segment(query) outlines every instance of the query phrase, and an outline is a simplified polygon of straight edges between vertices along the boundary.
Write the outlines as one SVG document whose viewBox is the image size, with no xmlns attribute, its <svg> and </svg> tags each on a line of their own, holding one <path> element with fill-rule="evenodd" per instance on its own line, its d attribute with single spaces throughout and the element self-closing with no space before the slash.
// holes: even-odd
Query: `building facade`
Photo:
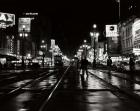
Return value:
<svg viewBox="0 0 140 111">
<path fill-rule="evenodd" d="M 121 41 L 122 51 L 122 55 L 128 56 L 128 55 L 132 54 L 136 55 L 140 55 L 140 19 L 135 17 L 131 17 L 133 18 L 130 18 L 122 23 L 121 24 L 120 28 L 119 26 Z"/>
</svg>

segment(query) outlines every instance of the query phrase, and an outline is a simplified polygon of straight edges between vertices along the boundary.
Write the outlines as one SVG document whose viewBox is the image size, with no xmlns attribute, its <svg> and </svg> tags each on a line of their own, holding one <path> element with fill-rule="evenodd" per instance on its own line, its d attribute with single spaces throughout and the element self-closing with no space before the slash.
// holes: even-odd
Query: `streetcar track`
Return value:
<svg viewBox="0 0 140 111">
<path fill-rule="evenodd" d="M 3 98 L 8 97 L 12 96 L 12 95 L 17 93 L 21 91 L 25 91 L 25 89 L 24 88 L 29 85 L 34 84 L 37 82 L 41 81 L 42 79 L 50 76 L 55 72 L 50 72 L 48 73 L 44 72 L 39 74 L 41 75 L 41 76 L 35 79 L 25 83 L 26 84 L 22 84 L 20 87 L 16 88 L 12 88 L 12 90 L 9 90 L 10 88 L 9 87 L 6 89 L 6 86 L 5 89 L 4 88 L 4 87 L 0 90 L 4 91 L 2 90 L 7 90 L 9 91 L 6 91 L 6 93 L 0 95 L 0 99 L 5 99 Z"/>
<path fill-rule="evenodd" d="M 49 102 L 54 95 L 56 91 L 65 77 L 67 73 L 71 66 L 70 64 L 68 67 L 64 72 L 59 80 L 54 86 L 51 92 L 50 93 L 47 98 L 45 98 L 44 102 L 43 102 L 38 111 L 43 111 L 46 107 L 48 103 L 49 105 Z"/>
</svg>

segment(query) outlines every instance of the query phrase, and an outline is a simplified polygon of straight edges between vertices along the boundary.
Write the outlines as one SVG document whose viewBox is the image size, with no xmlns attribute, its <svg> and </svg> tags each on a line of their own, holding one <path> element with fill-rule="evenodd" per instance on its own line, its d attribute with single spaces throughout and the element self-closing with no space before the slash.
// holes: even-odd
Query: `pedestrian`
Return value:
<svg viewBox="0 0 140 111">
<path fill-rule="evenodd" d="M 129 60 L 129 67 L 131 72 L 133 72 L 135 69 L 135 60 L 133 56 L 131 56 Z"/>
<path fill-rule="evenodd" d="M 73 65 L 78 71 L 79 65 L 79 59 L 76 57 L 75 56 Z"/>
<path fill-rule="evenodd" d="M 80 69 L 82 70 L 82 74 L 83 76 L 86 72 L 87 77 L 88 75 L 88 70 L 87 72 L 89 62 L 88 61 L 86 58 L 85 56 L 85 58 L 81 60 L 81 65 Z"/>
<path fill-rule="evenodd" d="M 0 61 L 0 73 L 2 70 L 2 63 Z"/>
<path fill-rule="evenodd" d="M 112 61 L 111 56 L 108 56 L 107 63 L 108 73 L 110 74 L 111 73 Z"/>
<path fill-rule="evenodd" d="M 93 68 L 96 68 L 96 59 L 94 59 L 93 62 Z"/>
<path fill-rule="evenodd" d="M 79 70 L 79 59 L 77 59 L 77 70 Z"/>
</svg>

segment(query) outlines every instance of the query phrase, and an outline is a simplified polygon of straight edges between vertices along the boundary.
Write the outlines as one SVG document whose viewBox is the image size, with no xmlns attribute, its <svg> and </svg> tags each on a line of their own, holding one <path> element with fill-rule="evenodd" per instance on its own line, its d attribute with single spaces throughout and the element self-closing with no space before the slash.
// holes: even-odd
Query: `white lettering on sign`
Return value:
<svg viewBox="0 0 140 111">
<path fill-rule="evenodd" d="M 18 26 L 19 24 L 18 29 L 19 32 L 23 32 L 23 30 L 26 32 L 30 32 L 31 26 L 31 18 L 19 18 L 19 22 Z"/>
<path fill-rule="evenodd" d="M 132 26 L 132 33 L 135 38 L 139 35 L 140 35 L 140 20 L 138 20 L 134 22 Z"/>
<path fill-rule="evenodd" d="M 138 48 L 133 48 L 133 53 L 136 55 L 140 55 L 140 49 Z"/>
<path fill-rule="evenodd" d="M 117 37 L 118 35 L 118 30 L 117 25 L 106 25 L 106 37 Z"/>
</svg>

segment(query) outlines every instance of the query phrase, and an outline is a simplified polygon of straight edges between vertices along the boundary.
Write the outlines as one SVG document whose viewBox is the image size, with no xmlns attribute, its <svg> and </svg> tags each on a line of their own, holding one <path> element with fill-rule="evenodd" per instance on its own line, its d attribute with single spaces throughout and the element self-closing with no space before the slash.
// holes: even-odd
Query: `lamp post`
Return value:
<svg viewBox="0 0 140 111">
<path fill-rule="evenodd" d="M 77 54 L 80 60 L 82 59 L 82 56 L 83 50 L 81 45 L 77 52 Z"/>
<path fill-rule="evenodd" d="M 87 57 L 87 40 L 84 40 L 84 46 L 83 44 L 84 52 L 84 57 Z"/>
<path fill-rule="evenodd" d="M 93 26 L 93 30 L 94 31 L 90 32 L 91 40 L 92 41 L 91 45 L 94 50 L 94 55 L 93 64 L 93 68 L 96 68 L 96 50 L 97 46 L 96 48 L 97 44 L 96 43 L 98 40 L 99 33 L 96 31 L 97 25 L 95 23 Z"/>
<path fill-rule="evenodd" d="M 28 35 L 29 34 L 25 33 L 25 25 L 23 25 L 22 28 L 23 29 L 21 33 L 18 35 L 21 37 L 22 41 L 22 68 L 25 69 L 24 54 L 25 56 L 25 49 L 24 44 L 25 46 L 24 41 L 24 40 Z"/>
<path fill-rule="evenodd" d="M 43 53 L 42 52 L 42 56 L 43 60 L 42 58 L 42 65 L 44 69 L 44 64 L 45 52 L 46 47 L 45 42 L 43 39 L 41 43 L 43 44 L 39 47 L 41 48 Z"/>
</svg>

